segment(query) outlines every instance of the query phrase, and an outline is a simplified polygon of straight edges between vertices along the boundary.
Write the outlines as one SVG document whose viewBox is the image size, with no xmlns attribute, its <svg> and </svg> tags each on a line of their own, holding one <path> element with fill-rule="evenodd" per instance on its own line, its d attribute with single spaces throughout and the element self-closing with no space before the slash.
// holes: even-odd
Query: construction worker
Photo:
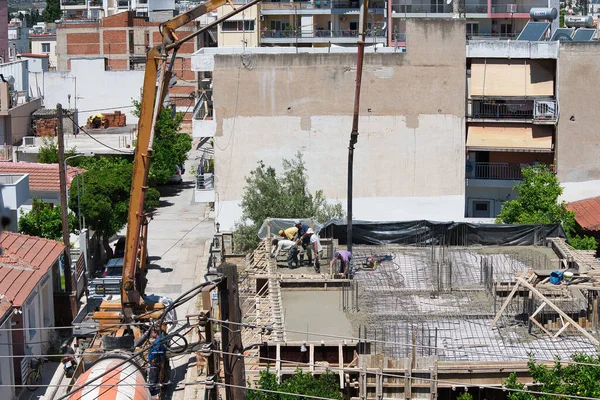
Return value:
<svg viewBox="0 0 600 400">
<path fill-rule="evenodd" d="M 339 260 L 341 265 L 340 268 L 340 273 L 344 273 L 344 278 L 348 278 L 349 269 L 349 265 L 352 258 L 351 252 L 344 250 L 339 250 L 334 253 L 331 261 L 330 265 L 332 269 L 336 260 Z"/>
<path fill-rule="evenodd" d="M 314 267 L 316 272 L 320 274 L 320 259 L 322 255 L 323 249 L 320 243 L 319 237 L 314 232 L 311 227 L 307 229 L 306 235 L 309 239 L 309 246 L 308 248 L 314 252 L 314 260 L 315 258 Z"/>
<path fill-rule="evenodd" d="M 310 237 L 307 233 L 310 228 L 307 224 L 303 224 L 300 220 L 295 220 L 294 222 L 296 229 L 297 227 L 297 232 L 294 238 L 296 240 L 301 240 L 301 245 L 304 251 L 300 253 L 300 265 L 304 264 L 304 252 L 308 253 L 307 254 L 308 260 L 308 264 L 311 265 L 312 263 L 312 253 L 310 243 Z"/>
<path fill-rule="evenodd" d="M 293 240 L 298 230 L 298 228 L 294 226 L 291 227 L 284 230 L 279 230 L 278 234 L 285 239 L 289 240 Z"/>
<path fill-rule="evenodd" d="M 296 241 L 287 240 L 283 240 L 273 239 L 272 242 L 271 258 L 276 258 L 281 250 L 287 251 L 287 262 L 289 268 L 296 268 L 298 265 L 298 250 Z"/>
</svg>

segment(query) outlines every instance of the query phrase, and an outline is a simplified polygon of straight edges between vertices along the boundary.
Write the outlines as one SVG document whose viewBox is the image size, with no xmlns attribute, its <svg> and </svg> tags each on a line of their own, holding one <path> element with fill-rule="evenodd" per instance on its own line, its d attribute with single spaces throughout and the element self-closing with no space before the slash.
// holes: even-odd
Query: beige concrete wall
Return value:
<svg viewBox="0 0 600 400">
<path fill-rule="evenodd" d="M 598 88 L 600 84 L 600 48 L 596 43 L 588 42 L 572 43 L 560 42 L 560 50 L 558 62 L 558 97 L 560 108 L 560 117 L 557 129 L 556 151 L 557 167 L 558 176 L 561 182 L 580 182 L 594 180 L 600 180 L 600 142 L 598 138 Z"/>
<path fill-rule="evenodd" d="M 461 218 L 464 214 L 464 155 L 465 75 L 465 22 L 448 20 L 409 20 L 407 53 L 366 54 L 361 105 L 360 136 L 356 147 L 354 196 L 360 206 L 355 218 L 386 219 L 416 217 L 410 210 L 421 210 L 419 217 L 444 218 Z M 328 198 L 346 200 L 347 148 L 351 127 L 356 71 L 356 54 L 291 54 L 263 55 L 253 54 L 243 58 L 238 55 L 215 55 L 214 95 L 217 130 L 215 139 L 216 187 L 218 202 L 236 202 L 240 200 L 245 182 L 244 178 L 259 160 L 280 169 L 282 159 L 289 159 L 298 151 L 304 151 L 311 190 L 323 189 Z M 235 213 L 233 205 L 228 212 Z"/>
<path fill-rule="evenodd" d="M 239 14 L 234 16 L 229 20 L 255 20 L 254 31 L 234 32 L 229 31 L 223 32 L 221 28 L 221 24 L 219 24 L 217 29 L 218 37 L 218 47 L 242 47 L 245 40 L 247 47 L 255 47 L 259 46 L 259 27 L 260 23 L 258 15 L 258 10 L 257 6 L 253 6 Z M 220 18 L 233 10 L 228 4 L 219 8 L 217 11 L 218 18 Z"/>
<path fill-rule="evenodd" d="M 42 106 L 42 98 L 35 98 L 24 104 L 14 107 L 9 111 L 10 117 L 10 135 L 12 144 L 15 145 L 21 141 L 23 137 L 31 135 L 31 114 Z"/>
</svg>

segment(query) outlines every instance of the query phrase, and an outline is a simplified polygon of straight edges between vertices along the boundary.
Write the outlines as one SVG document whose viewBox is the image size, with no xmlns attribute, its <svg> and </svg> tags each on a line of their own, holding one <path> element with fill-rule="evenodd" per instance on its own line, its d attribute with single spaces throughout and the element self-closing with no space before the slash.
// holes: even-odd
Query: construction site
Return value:
<svg viewBox="0 0 600 400">
<path fill-rule="evenodd" d="M 258 372 L 267 368 L 281 378 L 294 374 L 298 368 L 315 373 L 327 370 L 339 375 L 340 388 L 347 398 L 366 399 L 397 398 L 454 398 L 466 389 L 476 399 L 507 398 L 501 384 L 514 371 L 525 384 L 533 384 L 527 369 L 527 360 L 550 364 L 557 358 L 568 361 L 573 353 L 595 354 L 598 344 L 598 283 L 596 279 L 600 265 L 593 252 L 572 250 L 558 232 L 530 226 L 530 232 L 503 233 L 492 238 L 484 237 L 496 227 L 488 225 L 451 228 L 431 226 L 424 221 L 405 229 L 410 235 L 399 235 L 383 225 L 374 234 L 392 237 L 393 244 L 354 245 L 350 279 L 337 279 L 335 272 L 323 267 L 320 275 L 306 267 L 288 269 L 284 258 L 270 259 L 270 241 L 266 240 L 245 260 L 238 259 L 240 275 L 240 296 L 246 376 L 249 386 L 257 380 Z M 320 231 L 325 260 L 329 261 L 334 251 L 346 247 L 328 227 Z M 571 271 L 574 278 L 550 283 L 552 271 Z M 485 244 L 502 236 L 498 246 Z M 376 259 L 376 265 L 366 266 L 366 259 Z"/>
</svg>

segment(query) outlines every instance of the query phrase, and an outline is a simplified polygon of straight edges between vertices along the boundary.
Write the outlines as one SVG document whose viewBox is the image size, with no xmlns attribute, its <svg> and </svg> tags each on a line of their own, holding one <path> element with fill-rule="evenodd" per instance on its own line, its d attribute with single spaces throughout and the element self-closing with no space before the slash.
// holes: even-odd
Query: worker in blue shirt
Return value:
<svg viewBox="0 0 600 400">
<path fill-rule="evenodd" d="M 300 253 L 299 262 L 299 266 L 304 264 L 304 252 L 307 253 L 308 261 L 308 265 L 312 265 L 312 252 L 310 244 L 310 237 L 307 233 L 310 228 L 308 225 L 303 223 L 299 220 L 294 220 L 295 227 L 299 229 L 294 238 L 296 240 L 300 240 L 300 243 L 304 251 Z"/>
</svg>

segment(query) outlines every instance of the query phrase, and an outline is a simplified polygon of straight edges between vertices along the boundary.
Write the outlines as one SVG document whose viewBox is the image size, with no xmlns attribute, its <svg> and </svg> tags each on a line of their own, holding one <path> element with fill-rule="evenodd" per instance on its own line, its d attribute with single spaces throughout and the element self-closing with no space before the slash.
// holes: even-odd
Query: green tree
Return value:
<svg viewBox="0 0 600 400">
<path fill-rule="evenodd" d="M 598 355 L 589 355 L 581 353 L 575 353 L 571 358 L 574 363 L 567 363 L 563 365 L 558 358 L 552 367 L 541 364 L 536 364 L 532 359 L 528 363 L 528 368 L 533 379 L 534 384 L 537 385 L 536 391 L 546 393 L 548 395 L 536 395 L 516 391 L 512 392 L 508 392 L 507 400 L 554 400 L 558 397 L 551 395 L 579 396 L 593 398 L 600 398 L 600 359 Z M 514 373 L 504 382 L 504 386 L 510 389 L 522 390 L 526 390 L 525 386 L 517 381 Z"/>
<path fill-rule="evenodd" d="M 42 13 L 42 17 L 45 22 L 49 23 L 53 23 L 61 18 L 62 14 L 60 7 L 60 0 L 46 0 L 46 6 Z"/>
<path fill-rule="evenodd" d="M 268 371 L 261 371 L 257 389 L 267 390 L 280 393 L 273 393 L 248 389 L 247 394 L 248 400 L 287 400 L 308 399 L 300 396 L 296 396 L 286 395 L 286 393 L 319 397 L 336 400 L 341 400 L 343 397 L 338 388 L 340 378 L 329 370 L 323 374 L 316 376 L 309 373 L 305 373 L 298 369 L 296 374 L 279 384 L 276 375 Z"/>
<path fill-rule="evenodd" d="M 241 200 L 242 216 L 242 221 L 235 224 L 234 241 L 237 251 L 250 251 L 257 245 L 259 240 L 257 234 L 260 226 L 267 217 L 288 218 L 316 218 L 320 223 L 332 218 L 340 218 L 345 215 L 340 202 L 328 203 L 321 190 L 316 191 L 314 195 L 310 193 L 302 153 L 298 152 L 293 160 L 282 160 L 283 173 L 280 177 L 272 166 L 267 167 L 261 160 L 255 169 L 246 178 L 246 186 Z"/>
<path fill-rule="evenodd" d="M 18 224 L 20 233 L 49 239 L 62 241 L 62 216 L 60 207 L 45 203 L 41 199 L 33 198 L 32 210 L 27 213 L 21 210 Z M 76 219 L 74 213 L 69 213 L 68 217 L 70 232 L 74 232 L 77 225 Z"/>
<path fill-rule="evenodd" d="M 82 187 L 80 191 L 73 189 L 69 192 L 69 206 L 76 214 L 80 210 L 89 228 L 99 233 L 103 240 L 103 244 L 108 254 L 113 254 L 108 244 L 109 239 L 126 225 L 133 171 L 133 165 L 131 160 L 121 157 L 101 157 L 97 158 L 84 158 L 79 166 L 87 171 L 83 175 L 79 174 L 73 181 L 71 188 Z M 156 188 L 149 188 L 146 193 L 145 202 L 146 209 L 158 206 L 160 195 Z"/>
<path fill-rule="evenodd" d="M 496 223 L 517 224 L 549 224 L 560 223 L 568 237 L 569 243 L 575 247 L 582 244 L 588 247 L 592 245 L 595 250 L 597 244 L 593 236 L 582 240 L 574 239 L 577 226 L 574 217 L 575 213 L 566 209 L 566 203 L 558 201 L 559 196 L 564 192 L 555 174 L 544 165 L 540 164 L 528 167 L 522 169 L 523 181 L 512 189 L 518 192 L 517 199 L 503 203 L 500 214 L 497 216 Z"/>
<path fill-rule="evenodd" d="M 162 108 L 156 121 L 152 158 L 148 179 L 150 184 L 164 184 L 175 173 L 177 165 L 183 165 L 187 159 L 187 153 L 191 150 L 192 138 L 188 134 L 180 132 L 180 128 L 183 117 L 183 113 L 176 113 L 174 117 L 169 110 Z M 140 111 L 140 102 L 135 100 L 133 102 L 135 107 L 134 114 L 139 117 Z"/>
<path fill-rule="evenodd" d="M 58 163 L 58 148 L 57 141 L 53 138 L 42 138 L 42 144 L 40 147 L 38 155 L 38 162 L 46 164 L 54 164 Z M 65 150 L 65 158 L 70 157 L 77 154 L 76 147 L 72 147 L 71 149 Z M 67 160 L 67 164 L 73 166 L 77 166 L 80 162 L 80 158 L 74 158 L 70 160 Z"/>
</svg>

